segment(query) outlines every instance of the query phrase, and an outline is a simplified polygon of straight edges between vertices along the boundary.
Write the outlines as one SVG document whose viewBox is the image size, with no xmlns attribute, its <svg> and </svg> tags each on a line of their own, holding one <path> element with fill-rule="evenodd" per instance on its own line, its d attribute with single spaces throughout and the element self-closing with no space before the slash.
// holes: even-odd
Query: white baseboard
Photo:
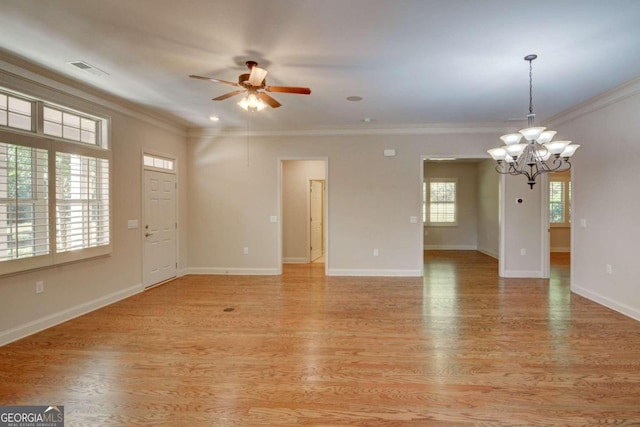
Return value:
<svg viewBox="0 0 640 427">
<path fill-rule="evenodd" d="M 550 250 L 550 252 L 564 253 L 568 253 L 572 251 L 571 250 L 570 247 L 551 247 Z"/>
<path fill-rule="evenodd" d="M 309 259 L 302 257 L 292 257 L 288 258 L 283 258 L 283 263 L 286 264 L 305 264 L 309 263 Z"/>
<path fill-rule="evenodd" d="M 571 287 L 571 291 L 581 296 L 629 317 L 640 322 L 640 309 L 632 307 L 599 294 L 586 289 L 572 283 Z"/>
<path fill-rule="evenodd" d="M 385 270 L 363 269 L 353 270 L 355 269 L 330 269 L 326 272 L 328 276 L 351 276 L 374 277 L 422 277 L 422 274 L 420 270 Z"/>
<path fill-rule="evenodd" d="M 516 271 L 508 270 L 503 273 L 505 274 L 500 277 L 509 278 L 543 278 L 542 272 L 540 271 Z"/>
<path fill-rule="evenodd" d="M 0 332 L 0 346 L 1 346 L 44 330 L 101 308 L 127 298 L 145 290 L 141 284 L 136 285 L 79 305 L 75 307 L 52 314 L 5 331 Z"/>
<path fill-rule="evenodd" d="M 177 274 L 177 277 L 181 277 L 186 275 L 189 274 L 188 269 L 180 269 Z"/>
<path fill-rule="evenodd" d="M 186 274 L 203 275 L 279 275 L 282 273 L 276 268 L 220 268 L 198 267 L 195 267 L 186 269 Z"/>
<path fill-rule="evenodd" d="M 423 249 L 426 250 L 477 250 L 477 246 L 475 245 L 424 245 Z"/>
<path fill-rule="evenodd" d="M 499 254 L 488 250 L 478 248 L 477 251 L 482 253 L 495 259 L 499 259 Z"/>
</svg>

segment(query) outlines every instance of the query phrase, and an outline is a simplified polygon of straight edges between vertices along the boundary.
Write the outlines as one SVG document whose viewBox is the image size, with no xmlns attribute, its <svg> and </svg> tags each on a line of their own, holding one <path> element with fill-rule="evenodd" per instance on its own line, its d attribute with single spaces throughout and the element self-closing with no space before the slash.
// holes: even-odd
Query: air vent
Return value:
<svg viewBox="0 0 640 427">
<path fill-rule="evenodd" d="M 89 73 L 96 76 L 102 76 L 107 75 L 109 74 L 101 70 L 96 67 L 89 64 L 83 61 L 67 61 L 67 63 L 81 70 Z"/>
</svg>

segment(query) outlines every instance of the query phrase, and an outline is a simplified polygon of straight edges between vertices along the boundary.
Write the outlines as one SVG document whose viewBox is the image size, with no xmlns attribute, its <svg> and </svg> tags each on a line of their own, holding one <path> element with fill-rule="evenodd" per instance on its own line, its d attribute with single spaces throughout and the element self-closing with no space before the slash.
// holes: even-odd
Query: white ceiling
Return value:
<svg viewBox="0 0 640 427">
<path fill-rule="evenodd" d="M 417 127 L 435 124 L 504 123 L 513 118 L 523 118 L 528 110 L 528 64 L 522 57 L 533 52 L 540 57 L 533 63 L 534 107 L 539 121 L 640 75 L 640 0 L 143 0 L 56 0 L 22 1 L 0 0 L 0 49 L 150 109 L 184 126 L 265 129 L 310 129 L 368 127 Z M 234 89 L 230 86 L 187 78 L 191 73 L 235 81 L 249 58 L 268 70 L 268 84 L 311 87 L 312 95 L 272 94 L 284 106 L 257 113 L 244 112 L 236 104 L 238 97 L 215 103 L 210 99 Z M 109 73 L 99 78 L 66 64 L 79 59 Z M 349 102 L 344 98 L 354 95 L 364 97 L 361 102 Z M 216 125 L 207 119 L 211 114 L 221 117 Z M 370 124 L 362 121 L 365 116 L 374 119 Z"/>
</svg>

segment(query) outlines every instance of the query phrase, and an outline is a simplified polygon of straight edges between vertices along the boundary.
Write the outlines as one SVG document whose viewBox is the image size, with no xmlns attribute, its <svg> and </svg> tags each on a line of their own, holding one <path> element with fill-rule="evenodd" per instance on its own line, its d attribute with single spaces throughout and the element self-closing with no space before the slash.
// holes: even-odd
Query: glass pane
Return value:
<svg viewBox="0 0 640 427">
<path fill-rule="evenodd" d="M 2 94 L 0 94 L 0 109 L 5 110 L 7 109 L 7 96 Z"/>
<path fill-rule="evenodd" d="M 10 112 L 8 119 L 8 126 L 20 129 L 27 130 L 31 130 L 31 118 L 27 116 L 20 114 Z"/>
<path fill-rule="evenodd" d="M 145 166 L 153 166 L 154 162 L 152 157 L 145 155 L 144 158 L 143 162 Z"/>
<path fill-rule="evenodd" d="M 80 139 L 80 130 L 77 128 L 64 126 L 63 129 L 63 138 L 72 140 L 77 141 L 81 140 Z"/>
<path fill-rule="evenodd" d="M 81 142 L 89 143 L 90 144 L 96 144 L 95 133 L 89 132 L 83 130 L 80 132 L 81 136 Z"/>
<path fill-rule="evenodd" d="M 77 116 L 66 112 L 63 112 L 63 124 L 66 126 L 71 126 L 77 128 L 81 127 L 80 126 L 80 117 Z"/>
<path fill-rule="evenodd" d="M 8 102 L 9 110 L 18 113 L 29 116 L 31 116 L 31 102 L 26 101 L 18 98 L 8 97 Z"/>
<path fill-rule="evenodd" d="M 45 121 L 43 130 L 44 134 L 53 136 L 62 137 L 62 125 L 55 123 Z"/>
<path fill-rule="evenodd" d="M 7 115 L 5 111 L 0 111 L 0 125 L 5 126 L 7 126 L 8 125 L 7 120 Z"/>
<path fill-rule="evenodd" d="M 48 107 L 44 107 L 44 120 L 47 121 L 58 123 L 62 123 L 62 112 Z"/>
<path fill-rule="evenodd" d="M 82 129 L 90 132 L 94 132 L 95 134 L 96 126 L 96 121 L 84 118 L 80 119 L 81 127 Z"/>
</svg>

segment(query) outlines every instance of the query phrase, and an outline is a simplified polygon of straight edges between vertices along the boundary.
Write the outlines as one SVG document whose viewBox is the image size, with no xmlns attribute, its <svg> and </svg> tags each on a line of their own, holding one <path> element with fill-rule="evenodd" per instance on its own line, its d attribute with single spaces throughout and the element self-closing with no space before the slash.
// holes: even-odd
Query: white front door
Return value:
<svg viewBox="0 0 640 427">
<path fill-rule="evenodd" d="M 176 196 L 176 175 L 148 170 L 144 170 L 144 229 L 143 286 L 148 287 L 177 276 L 177 242 L 176 237 L 177 233 Z"/>
<path fill-rule="evenodd" d="M 310 185 L 310 261 L 313 262 L 322 256 L 324 251 L 323 239 L 324 221 L 324 180 L 311 180 Z"/>
</svg>

